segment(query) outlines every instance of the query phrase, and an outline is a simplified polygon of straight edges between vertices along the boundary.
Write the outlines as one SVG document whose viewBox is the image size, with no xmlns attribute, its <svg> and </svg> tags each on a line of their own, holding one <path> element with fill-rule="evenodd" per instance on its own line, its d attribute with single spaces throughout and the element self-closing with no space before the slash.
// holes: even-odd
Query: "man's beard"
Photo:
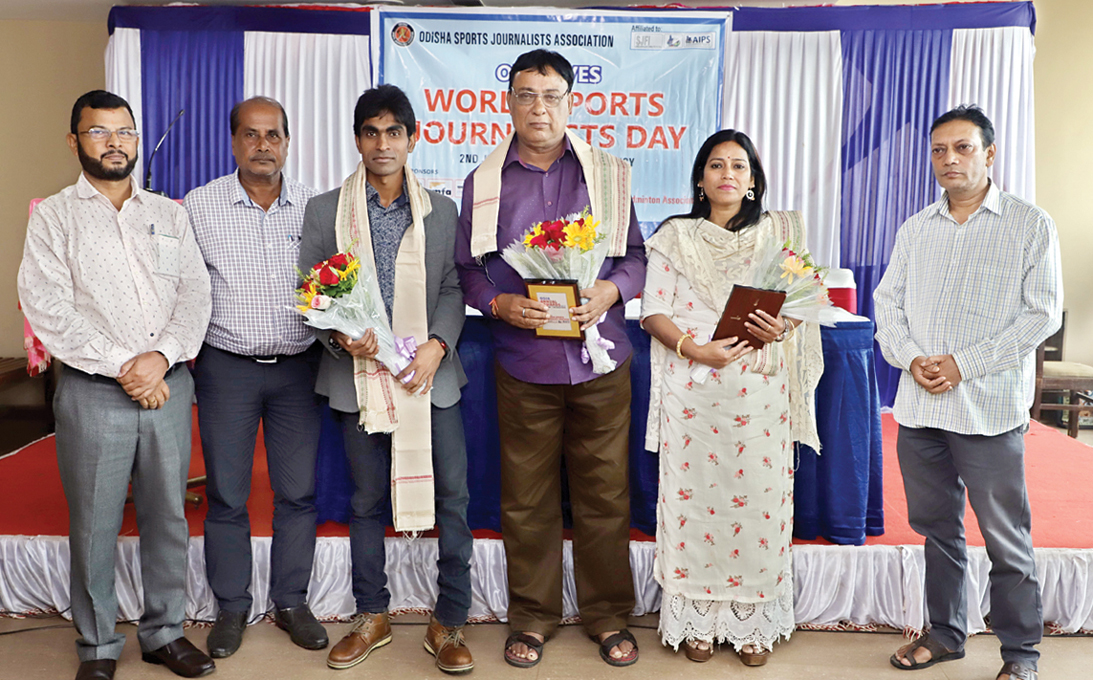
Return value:
<svg viewBox="0 0 1093 680">
<path fill-rule="evenodd" d="M 97 179 L 108 181 L 116 181 L 125 179 L 131 174 L 138 159 L 138 154 L 134 153 L 133 157 L 129 159 L 127 165 L 117 168 L 113 167 L 109 168 L 104 165 L 101 158 L 96 159 L 85 153 L 81 143 L 77 147 L 79 160 L 83 169 L 88 175 Z M 123 154 L 125 152 L 117 151 Z"/>
</svg>

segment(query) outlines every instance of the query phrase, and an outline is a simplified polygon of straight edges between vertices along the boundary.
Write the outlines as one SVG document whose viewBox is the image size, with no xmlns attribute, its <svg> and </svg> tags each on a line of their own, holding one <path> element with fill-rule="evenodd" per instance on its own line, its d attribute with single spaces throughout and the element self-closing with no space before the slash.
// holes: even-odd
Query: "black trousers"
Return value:
<svg viewBox="0 0 1093 680">
<path fill-rule="evenodd" d="M 250 611 L 253 598 L 251 587 L 252 561 L 248 502 L 258 426 L 262 423 L 271 485 L 274 492 L 273 535 L 270 563 L 270 598 L 279 609 L 305 604 L 315 549 L 317 511 L 314 504 L 315 469 L 321 422 L 319 403 L 314 387 L 319 355 L 316 347 L 273 364 L 264 364 L 205 345 L 197 360 L 194 372 L 200 432 L 207 475 L 208 512 L 205 522 L 205 553 L 207 577 L 221 609 L 237 612 Z"/>
</svg>

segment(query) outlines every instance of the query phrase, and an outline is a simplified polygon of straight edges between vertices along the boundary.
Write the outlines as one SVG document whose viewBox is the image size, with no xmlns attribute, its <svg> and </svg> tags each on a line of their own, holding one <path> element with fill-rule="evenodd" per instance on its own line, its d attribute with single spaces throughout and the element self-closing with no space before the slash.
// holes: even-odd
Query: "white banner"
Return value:
<svg viewBox="0 0 1093 680">
<path fill-rule="evenodd" d="M 510 66 L 520 54 L 539 48 L 560 52 L 575 66 L 574 109 L 568 125 L 587 141 L 630 162 L 634 166 L 633 197 L 646 236 L 664 217 L 689 210 L 692 196 L 689 179 L 693 160 L 702 142 L 720 127 L 725 33 L 729 28 L 731 15 L 700 13 L 626 13 L 602 11 L 510 10 L 501 15 L 493 11 L 394 10 L 383 7 L 374 13 L 374 48 L 378 82 L 397 85 L 408 94 L 418 119 L 419 141 L 409 162 L 427 187 L 460 199 L 464 179 L 512 129 L 506 98 Z"/>
</svg>

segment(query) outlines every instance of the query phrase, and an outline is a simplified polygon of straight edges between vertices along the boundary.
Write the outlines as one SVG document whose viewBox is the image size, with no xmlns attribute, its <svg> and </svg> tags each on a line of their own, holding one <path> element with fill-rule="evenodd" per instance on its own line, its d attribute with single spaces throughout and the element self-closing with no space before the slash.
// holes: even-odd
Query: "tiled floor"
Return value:
<svg viewBox="0 0 1093 680">
<path fill-rule="evenodd" d="M 769 664 L 762 668 L 745 668 L 731 652 L 721 648 L 708 664 L 695 664 L 659 645 L 655 617 L 645 617 L 632 628 L 641 648 L 641 660 L 628 669 L 610 668 L 600 660 L 595 646 L 577 626 L 564 627 L 546 646 L 542 663 L 530 670 L 513 669 L 503 662 L 501 649 L 509 628 L 499 624 L 471 625 L 466 636 L 477 661 L 472 679 L 514 678 L 518 680 L 605 680 L 616 678 L 671 680 L 701 680 L 705 678 L 748 678 L 772 680 L 836 679 L 841 680 L 912 679 L 889 666 L 888 657 L 903 641 L 895 634 L 797 632 L 789 642 L 779 645 Z M 325 666 L 325 652 L 311 652 L 292 646 L 285 633 L 265 622 L 249 627 L 241 650 L 231 658 L 219 660 L 215 677 L 227 680 L 317 679 L 402 680 L 445 677 L 434 667 L 432 658 L 423 649 L 424 617 L 397 616 L 393 643 L 371 655 L 364 663 L 348 671 L 332 671 Z M 74 677 L 77 666 L 72 627 L 4 635 L 8 631 L 58 623 L 54 620 L 0 620 L 0 677 L 4 680 L 54 680 Z M 1093 638 L 1047 638 L 1041 645 L 1041 677 L 1045 680 L 1089 680 L 1093 663 Z M 914 680 L 993 680 L 1000 665 L 997 639 L 992 636 L 979 636 L 969 640 L 966 659 L 937 665 L 914 674 Z M 121 680 L 172 678 L 170 671 L 141 662 L 133 625 L 120 626 L 129 638 L 115 677 Z M 189 629 L 186 635 L 203 649 L 208 629 Z M 326 626 L 333 642 L 349 629 L 346 623 Z"/>
</svg>

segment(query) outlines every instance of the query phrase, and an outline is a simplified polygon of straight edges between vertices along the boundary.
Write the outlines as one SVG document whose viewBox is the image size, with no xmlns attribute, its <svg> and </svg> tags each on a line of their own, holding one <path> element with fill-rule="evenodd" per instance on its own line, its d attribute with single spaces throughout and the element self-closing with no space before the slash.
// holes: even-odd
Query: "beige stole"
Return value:
<svg viewBox="0 0 1093 680">
<path fill-rule="evenodd" d="M 430 530 L 435 524 L 431 439 L 431 402 L 429 394 L 411 395 L 398 384 L 391 372 L 374 359 L 354 357 L 354 381 L 360 413 L 358 422 L 368 433 L 391 432 L 391 498 L 395 530 L 403 533 Z M 395 262 L 395 286 L 391 329 L 396 337 L 413 338 L 421 345 L 428 340 L 424 218 L 432 211 L 431 198 L 407 166 L 404 170 L 413 223 L 404 235 Z M 372 300 L 381 300 L 368 217 L 366 171 L 362 163 L 343 184 L 339 199 L 335 228 L 339 252 L 351 252 L 361 263 L 361 272 L 357 285 L 370 285 Z"/>
<path fill-rule="evenodd" d="M 608 257 L 620 257 L 625 255 L 630 221 L 631 191 L 631 167 L 627 162 L 590 145 L 580 139 L 570 130 L 566 129 L 570 144 L 581 165 L 588 191 L 592 216 L 601 221 L 601 228 L 609 237 Z M 476 258 L 498 250 L 497 233 L 502 167 L 514 137 L 511 132 L 474 172 L 474 190 L 471 219 L 472 231 L 470 244 L 472 256 Z M 529 224 L 523 227 L 529 229 L 533 226 Z"/>
<path fill-rule="evenodd" d="M 781 343 L 768 343 L 753 355 L 748 368 L 753 372 L 774 375 L 783 361 L 787 370 L 789 389 L 791 437 L 819 451 L 820 447 L 816 425 L 814 399 L 815 388 L 823 371 L 823 358 L 818 324 L 808 323 L 800 326 Z M 720 280 L 713 263 L 714 253 L 723 246 L 718 242 L 719 232 L 706 239 L 699 233 L 705 221 L 701 218 L 681 218 L 667 223 L 646 241 L 647 250 L 655 250 L 663 254 L 691 285 L 699 299 L 713 310 L 723 309 L 733 286 L 729 282 Z M 804 225 L 799 212 L 770 211 L 764 214 L 756 225 L 746 228 L 754 231 L 755 242 L 751 252 L 751 257 L 773 244 L 780 246 L 787 240 L 791 240 L 796 248 L 803 248 L 806 242 Z M 663 372 L 670 349 L 655 340 L 650 347 L 651 378 L 649 410 L 646 437 L 646 450 L 659 451 L 660 395 Z"/>
</svg>

